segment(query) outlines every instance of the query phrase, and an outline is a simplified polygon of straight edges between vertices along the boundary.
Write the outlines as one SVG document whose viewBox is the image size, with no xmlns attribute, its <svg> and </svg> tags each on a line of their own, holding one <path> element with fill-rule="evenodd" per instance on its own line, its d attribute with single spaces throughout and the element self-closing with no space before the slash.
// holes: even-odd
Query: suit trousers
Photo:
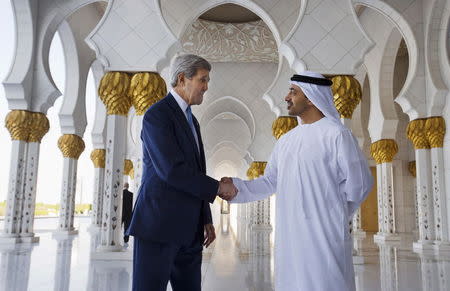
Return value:
<svg viewBox="0 0 450 291">
<path fill-rule="evenodd" d="M 200 235 L 196 235 L 196 237 L 192 243 L 188 245 L 180 245 L 175 243 L 146 241 L 135 237 L 134 241 L 133 260 L 133 291 L 166 291 L 169 280 L 174 291 L 201 291 L 201 282 L 202 244 L 202 240 Z"/>
</svg>

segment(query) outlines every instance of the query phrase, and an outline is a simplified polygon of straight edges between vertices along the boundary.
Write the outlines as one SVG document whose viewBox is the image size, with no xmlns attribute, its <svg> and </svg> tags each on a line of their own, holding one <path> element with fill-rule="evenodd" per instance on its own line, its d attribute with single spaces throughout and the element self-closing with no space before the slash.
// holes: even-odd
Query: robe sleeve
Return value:
<svg viewBox="0 0 450 291">
<path fill-rule="evenodd" d="M 373 178 L 369 169 L 366 158 L 360 149 L 355 138 L 349 130 L 343 130 L 337 138 L 337 159 L 340 179 L 339 184 L 340 193 L 344 195 L 347 202 L 349 219 L 350 219 L 367 196 L 373 185 Z"/>
<path fill-rule="evenodd" d="M 245 181 L 238 178 L 233 178 L 233 182 L 238 190 L 238 195 L 229 203 L 244 203 L 256 201 L 265 199 L 275 193 L 277 185 L 277 147 L 276 145 L 267 164 L 265 170 L 264 175 L 258 178 L 253 180 L 249 180 Z"/>
</svg>

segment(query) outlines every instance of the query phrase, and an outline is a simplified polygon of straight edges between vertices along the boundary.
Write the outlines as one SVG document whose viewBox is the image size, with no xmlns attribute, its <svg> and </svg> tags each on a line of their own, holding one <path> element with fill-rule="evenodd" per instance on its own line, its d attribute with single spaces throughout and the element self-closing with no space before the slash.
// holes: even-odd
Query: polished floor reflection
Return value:
<svg viewBox="0 0 450 291">
<path fill-rule="evenodd" d="M 75 219 L 76 226 L 80 231 L 78 235 L 69 238 L 56 236 L 51 232 L 57 223 L 56 219 L 36 219 L 35 224 L 36 233 L 40 238 L 40 243 L 33 245 L 20 244 L 15 246 L 0 245 L 0 290 L 95 290 L 122 291 L 131 290 L 131 250 L 126 250 L 120 260 L 92 260 L 91 253 L 98 244 L 98 234 L 88 231 L 90 219 L 85 217 Z M 444 255 L 436 256 L 432 254 L 419 255 L 412 252 L 412 238 L 406 238 L 395 244 L 374 244 L 370 234 L 358 242 L 359 252 L 364 258 L 365 264 L 355 266 L 357 290 L 371 291 L 380 290 L 408 290 L 439 291 L 450 290 L 450 257 Z M 228 223 L 228 216 L 223 215 L 221 225 L 217 230 L 218 238 L 211 250 L 207 250 L 204 256 L 202 286 L 205 291 L 239 290 L 264 291 L 273 290 L 273 262 L 271 254 L 241 254 L 237 245 L 234 234 Z"/>
</svg>

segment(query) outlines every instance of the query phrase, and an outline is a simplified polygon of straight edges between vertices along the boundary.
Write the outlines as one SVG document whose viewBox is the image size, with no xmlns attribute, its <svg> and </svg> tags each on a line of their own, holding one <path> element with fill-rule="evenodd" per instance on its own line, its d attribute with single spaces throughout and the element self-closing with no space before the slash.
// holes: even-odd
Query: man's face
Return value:
<svg viewBox="0 0 450 291">
<path fill-rule="evenodd" d="M 299 116 L 304 112 L 310 108 L 308 107 L 312 106 L 312 104 L 306 97 L 306 96 L 303 92 L 300 87 L 291 84 L 289 88 L 289 92 L 285 98 L 285 100 L 287 103 L 288 114 L 290 115 Z"/>
<path fill-rule="evenodd" d="M 184 82 L 183 87 L 185 96 L 188 100 L 189 105 L 200 105 L 202 102 L 204 93 L 208 90 L 209 75 L 209 71 L 205 69 L 198 69 L 196 73 L 193 77 L 189 79 L 184 77 Z"/>
</svg>

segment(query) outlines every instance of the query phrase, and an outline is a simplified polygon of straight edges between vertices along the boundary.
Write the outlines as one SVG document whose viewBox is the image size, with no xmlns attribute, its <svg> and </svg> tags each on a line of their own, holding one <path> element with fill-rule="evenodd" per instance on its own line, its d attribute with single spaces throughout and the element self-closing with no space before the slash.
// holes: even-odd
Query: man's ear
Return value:
<svg viewBox="0 0 450 291">
<path fill-rule="evenodd" d="M 184 85 L 185 79 L 185 77 L 184 72 L 183 72 L 179 74 L 177 80 L 178 78 L 177 84 Z"/>
</svg>

